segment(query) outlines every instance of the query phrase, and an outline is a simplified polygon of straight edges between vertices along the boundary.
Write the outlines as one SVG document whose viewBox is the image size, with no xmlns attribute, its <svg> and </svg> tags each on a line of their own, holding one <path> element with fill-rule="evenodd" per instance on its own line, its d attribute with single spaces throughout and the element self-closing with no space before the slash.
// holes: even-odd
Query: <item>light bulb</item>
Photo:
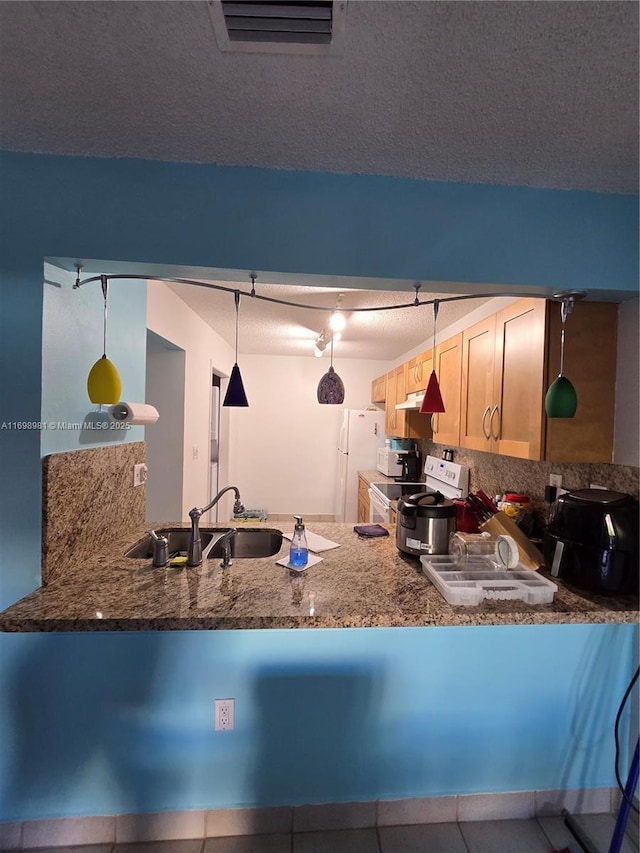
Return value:
<svg viewBox="0 0 640 853">
<path fill-rule="evenodd" d="M 323 355 L 323 350 L 321 350 L 316 344 L 314 347 L 314 356 L 317 358 L 321 358 Z"/>
<path fill-rule="evenodd" d="M 343 334 L 339 331 L 333 333 L 332 337 L 334 341 L 338 341 L 341 340 L 342 335 Z"/>
<path fill-rule="evenodd" d="M 333 332 L 340 332 L 345 328 L 346 322 L 344 315 L 339 312 L 333 312 L 330 318 L 329 325 Z"/>
</svg>

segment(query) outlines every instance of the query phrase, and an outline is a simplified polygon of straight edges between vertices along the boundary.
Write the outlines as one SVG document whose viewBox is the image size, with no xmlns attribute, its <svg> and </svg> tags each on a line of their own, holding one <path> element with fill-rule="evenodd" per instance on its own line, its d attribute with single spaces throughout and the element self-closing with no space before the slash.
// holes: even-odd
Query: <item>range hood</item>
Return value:
<svg viewBox="0 0 640 853">
<path fill-rule="evenodd" d="M 396 404 L 395 409 L 398 410 L 419 410 L 425 395 L 425 391 L 419 391 L 408 395 L 404 403 Z"/>
</svg>

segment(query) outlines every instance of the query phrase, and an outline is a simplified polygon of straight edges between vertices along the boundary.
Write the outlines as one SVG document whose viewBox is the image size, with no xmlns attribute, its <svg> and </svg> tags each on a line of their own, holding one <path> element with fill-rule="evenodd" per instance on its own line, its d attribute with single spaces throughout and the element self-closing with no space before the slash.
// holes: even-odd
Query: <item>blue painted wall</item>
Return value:
<svg viewBox="0 0 640 853">
<path fill-rule="evenodd" d="M 581 626 L 502 628 L 380 629 L 108 634 L 7 636 L 2 639 L 8 659 L 0 702 L 0 724 L 12 733 L 0 782 L 4 800 L 0 814 L 4 820 L 62 816 L 397 798 L 463 793 L 609 786 L 613 779 L 613 720 L 630 666 L 633 626 Z M 236 698 L 236 729 L 229 733 L 212 732 L 213 697 Z"/>
<path fill-rule="evenodd" d="M 425 795 L 445 792 L 612 785 L 612 709 L 630 672 L 631 626 L 575 626 L 567 627 L 284 632 L 121 635 L 1 635 L 0 676 L 3 686 L 2 739 L 11 746 L 2 756 L 3 819 L 227 805 Z M 104 258 L 140 264 L 201 266 L 384 278 L 462 280 L 501 285 L 518 284 L 634 291 L 637 287 L 637 199 L 622 196 L 135 161 L 4 154 L 0 158 L 0 423 L 41 420 L 42 274 L 44 258 Z M 6 606 L 39 585 L 41 434 L 8 428 L 0 430 L 0 606 Z M 238 699 L 238 731 L 223 739 L 210 733 L 212 699 L 230 694 Z M 325 687 L 355 709 L 346 730 L 335 731 L 339 721 L 316 711 Z M 304 750 L 322 767 L 303 786 Z M 274 725 L 283 746 L 269 736 Z M 344 752 L 355 761 L 337 761 Z"/>
</svg>

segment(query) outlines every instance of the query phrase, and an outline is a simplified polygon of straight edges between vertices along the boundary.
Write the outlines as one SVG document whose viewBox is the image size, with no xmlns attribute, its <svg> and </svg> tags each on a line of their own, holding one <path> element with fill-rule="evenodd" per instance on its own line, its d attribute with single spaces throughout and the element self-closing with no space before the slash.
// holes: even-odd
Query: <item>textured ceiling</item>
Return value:
<svg viewBox="0 0 640 853">
<path fill-rule="evenodd" d="M 342 56 L 323 56 L 223 53 L 218 50 L 206 1 L 24 2 L 0 2 L 0 148 L 104 156 L 123 156 L 285 168 L 624 192 L 638 191 L 638 4 L 634 2 L 421 2 L 353 0 L 348 1 Z"/>
<path fill-rule="evenodd" d="M 527 2 L 427 2 L 348 0 L 342 53 L 328 56 L 220 52 L 205 0 L 109 0 L 5 2 L 0 2 L 0 149 L 100 156 L 117 156 L 225 164 L 634 193 L 638 190 L 638 4 L 634 2 Z M 241 305 L 240 352 L 295 354 L 309 351 L 326 318 L 319 312 L 301 312 L 243 297 Z M 335 357 L 395 358 L 431 336 L 430 308 L 353 315 Z M 235 337 L 233 297 L 178 285 L 177 292 L 232 345 Z M 337 291 L 259 284 L 263 292 L 332 306 Z M 355 306 L 412 300 L 413 294 L 370 292 L 348 294 Z M 438 325 L 443 328 L 480 303 L 476 300 L 442 306 Z"/>
<path fill-rule="evenodd" d="M 238 319 L 239 353 L 312 356 L 315 342 L 323 328 L 327 328 L 330 315 L 342 293 L 341 306 L 345 309 L 406 305 L 413 302 L 416 293 L 357 290 L 289 285 L 265 284 L 258 281 L 255 286 L 256 293 L 269 299 L 283 300 L 305 306 L 324 306 L 324 310 L 286 306 L 250 297 L 251 286 L 225 282 L 212 283 L 241 291 Z M 347 323 L 342 338 L 334 347 L 334 359 L 353 358 L 392 360 L 431 339 L 433 328 L 433 307 L 429 305 L 412 305 L 408 308 L 368 312 L 363 311 L 345 312 Z M 231 293 L 180 284 L 169 284 L 171 289 L 233 347 L 235 343 L 235 301 Z M 484 297 L 440 304 L 438 314 L 438 327 L 441 331 L 487 301 Z M 420 295 L 420 302 L 453 296 L 451 292 L 439 293 L 424 290 Z M 327 347 L 323 356 L 327 361 L 331 350 Z"/>
</svg>

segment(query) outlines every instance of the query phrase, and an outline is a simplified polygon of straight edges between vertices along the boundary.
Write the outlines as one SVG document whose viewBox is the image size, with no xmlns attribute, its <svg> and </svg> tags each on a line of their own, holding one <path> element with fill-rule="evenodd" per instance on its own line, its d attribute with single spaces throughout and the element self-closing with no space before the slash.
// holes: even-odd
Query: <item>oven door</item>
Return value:
<svg viewBox="0 0 640 853">
<path fill-rule="evenodd" d="M 383 496 L 380 492 L 373 488 L 369 488 L 370 506 L 369 523 L 386 524 L 390 522 L 390 505 L 388 499 Z"/>
</svg>

